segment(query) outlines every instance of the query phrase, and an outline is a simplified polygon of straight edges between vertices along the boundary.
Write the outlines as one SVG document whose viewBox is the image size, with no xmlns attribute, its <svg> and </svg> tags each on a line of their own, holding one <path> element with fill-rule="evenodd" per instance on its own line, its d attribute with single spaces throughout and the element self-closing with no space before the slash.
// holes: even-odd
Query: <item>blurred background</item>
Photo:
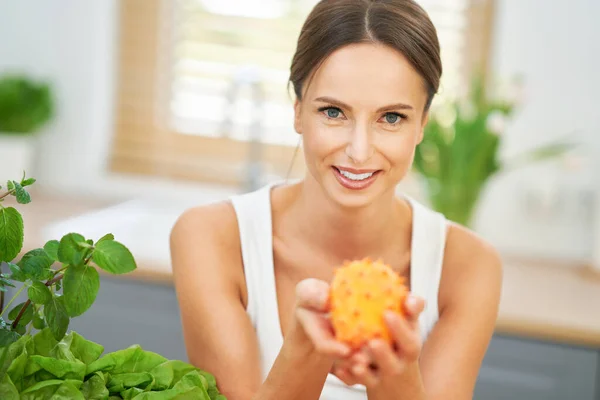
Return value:
<svg viewBox="0 0 600 400">
<path fill-rule="evenodd" d="M 104 278 L 96 306 L 74 326 L 116 349 L 134 340 L 174 358 L 184 358 L 176 301 L 170 281 L 168 237 L 171 226 L 184 209 L 257 188 L 272 181 L 303 176 L 302 152 L 294 156 L 299 137 L 293 132 L 292 95 L 287 89 L 289 66 L 301 25 L 316 0 L 0 0 L 0 180 L 20 179 L 23 170 L 36 179 L 32 204 L 22 207 L 30 249 L 73 230 L 97 238 L 110 231 L 131 249 L 140 265 L 133 279 Z M 600 80 L 600 2 L 593 0 L 552 1 L 530 0 L 420 0 L 438 28 L 444 66 L 442 86 L 433 104 L 432 120 L 415 161 L 415 168 L 398 188 L 479 233 L 499 249 L 506 260 L 505 282 L 498 330 L 483 367 L 478 399 L 600 399 L 600 182 L 600 115 L 597 111 Z M 131 319 L 131 310 L 141 317 L 117 339 L 109 339 L 111 320 Z"/>
</svg>

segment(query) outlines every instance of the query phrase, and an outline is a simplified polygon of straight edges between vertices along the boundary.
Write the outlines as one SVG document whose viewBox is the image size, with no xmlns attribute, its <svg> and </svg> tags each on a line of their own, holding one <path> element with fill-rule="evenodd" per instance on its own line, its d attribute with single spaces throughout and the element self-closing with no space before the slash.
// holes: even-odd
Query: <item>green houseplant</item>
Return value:
<svg viewBox="0 0 600 400">
<path fill-rule="evenodd" d="M 11 74 L 2 77 L 0 80 L 0 132 L 13 135 L 30 135 L 35 133 L 53 117 L 54 113 L 54 102 L 50 85 L 45 82 L 37 82 L 23 75 Z"/>
<path fill-rule="evenodd" d="M 0 183 L 21 175 L 25 171 L 30 171 L 33 163 L 36 140 L 39 132 L 55 115 L 55 102 L 51 85 L 46 82 L 39 82 L 23 74 L 10 73 L 0 77 Z"/>
<path fill-rule="evenodd" d="M 143 350 L 138 344 L 106 355 L 102 345 L 87 340 L 74 331 L 68 332 L 70 319 L 82 315 L 94 302 L 100 286 L 99 269 L 112 274 L 124 274 L 136 270 L 136 263 L 129 249 L 108 234 L 97 240 L 87 239 L 77 233 L 68 233 L 58 240 L 49 240 L 43 247 L 26 252 L 19 260 L 15 260 L 22 250 L 24 236 L 22 215 L 15 208 L 3 206 L 3 201 L 9 196 L 14 196 L 18 204 L 24 205 L 32 200 L 26 188 L 35 183 L 35 179 L 23 177 L 20 181 L 8 181 L 5 189 L 0 188 L 0 278 L 0 398 L 4 400 L 85 399 L 181 399 L 226 400 L 219 392 L 214 376 L 183 361 L 167 359 L 158 354 Z M 4 295 L 8 287 L 20 287 L 10 301 L 5 302 Z M 26 291 L 28 299 L 20 304 L 13 304 L 22 291 Z"/>
<path fill-rule="evenodd" d="M 480 198 L 491 178 L 504 171 L 515 169 L 533 162 L 558 157 L 573 146 L 567 142 L 553 142 L 523 153 L 509 160 L 502 160 L 499 154 L 503 129 L 506 121 L 511 117 L 517 104 L 511 96 L 493 95 L 489 92 L 480 76 L 475 76 L 467 97 L 447 102 L 437 109 L 432 109 L 431 117 L 425 128 L 423 141 L 417 146 L 414 162 L 414 169 L 423 180 L 427 198 L 433 208 L 442 213 L 451 220 L 469 227 Z"/>
</svg>

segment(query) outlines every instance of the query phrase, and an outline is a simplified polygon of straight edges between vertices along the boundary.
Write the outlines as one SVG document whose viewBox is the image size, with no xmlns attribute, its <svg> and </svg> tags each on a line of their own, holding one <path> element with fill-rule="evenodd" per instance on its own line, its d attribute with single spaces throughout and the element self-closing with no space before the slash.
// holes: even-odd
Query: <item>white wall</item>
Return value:
<svg viewBox="0 0 600 400">
<path fill-rule="evenodd" d="M 117 0 L 56 0 L 49 2 L 34 0 L 0 0 L 0 71 L 14 67 L 54 81 L 57 90 L 59 114 L 42 139 L 35 176 L 44 184 L 66 191 L 126 195 L 156 192 L 153 179 L 108 179 L 103 169 L 110 142 L 118 13 Z M 506 134 L 507 154 L 577 129 L 596 155 L 600 155 L 600 124 L 596 107 L 600 84 L 600 23 L 600 2 L 593 0 L 552 1 L 532 0 L 498 0 L 497 19 L 493 68 L 498 75 L 506 76 L 515 72 L 524 74 L 528 84 L 527 103 Z M 548 167 L 524 170 L 520 176 L 513 174 L 503 176 L 491 184 L 480 209 L 477 229 L 504 251 L 558 258 L 588 258 L 592 252 L 590 187 L 600 188 L 600 181 L 591 172 L 594 167 L 587 165 L 587 174 L 579 174 L 577 179 Z M 528 206 L 524 199 L 534 199 L 540 193 L 534 189 L 560 178 L 558 186 L 552 186 L 561 193 L 560 202 L 545 209 L 535 202 Z M 179 190 L 197 193 L 199 189 L 173 182 Z"/>
<path fill-rule="evenodd" d="M 600 156 L 600 115 L 598 111 L 600 83 L 600 3 L 596 0 L 553 1 L 531 0 L 500 0 L 497 7 L 493 59 L 493 70 L 499 76 L 505 77 L 515 74 L 523 74 L 527 83 L 526 102 L 506 134 L 506 153 L 510 154 L 575 131 L 574 138 L 583 142 L 584 153 L 591 157 Z M 482 206 L 478 227 L 482 233 L 507 251 L 519 253 L 526 252 L 551 258 L 588 258 L 592 251 L 593 196 L 600 187 L 600 180 L 591 172 L 600 170 L 595 159 L 583 164 L 586 173 L 569 173 L 553 165 L 544 165 L 503 176 L 491 185 Z M 550 196 L 557 202 L 544 207 L 537 197 L 542 195 L 545 190 L 555 194 Z"/>
<path fill-rule="evenodd" d="M 0 68 L 7 69 L 21 68 L 27 72 L 52 81 L 56 88 L 58 116 L 42 138 L 35 173 L 41 183 L 70 188 L 81 187 L 98 175 L 103 166 L 108 147 L 107 134 L 110 130 L 113 89 L 113 67 L 117 21 L 116 0 L 55 0 L 51 2 L 32 0 L 0 0 L 0 63 Z"/>
</svg>

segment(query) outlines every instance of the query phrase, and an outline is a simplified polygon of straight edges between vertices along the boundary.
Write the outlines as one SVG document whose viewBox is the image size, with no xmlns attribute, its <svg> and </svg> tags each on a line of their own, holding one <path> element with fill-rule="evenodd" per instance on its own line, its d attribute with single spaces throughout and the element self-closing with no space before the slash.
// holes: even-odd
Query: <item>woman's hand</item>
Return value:
<svg viewBox="0 0 600 400">
<path fill-rule="evenodd" d="M 329 286 L 326 282 L 319 280 L 310 278 L 299 282 L 296 287 L 296 295 L 295 314 L 293 322 L 292 335 L 299 339 L 305 348 L 327 358 L 330 358 L 332 363 L 336 359 L 345 358 L 349 356 L 351 352 L 349 347 L 335 339 L 332 325 L 327 315 L 329 312 Z"/>
<path fill-rule="evenodd" d="M 380 339 L 371 340 L 359 351 L 346 358 L 336 361 L 332 370 L 334 374 L 348 385 L 357 384 L 362 384 L 371 389 L 391 394 L 397 389 L 403 377 L 414 374 L 416 368 L 418 373 L 418 360 L 422 346 L 418 320 L 424 306 L 424 300 L 416 296 L 410 295 L 404 305 L 405 313 L 404 317 L 392 312 L 386 313 L 384 317 L 392 338 L 392 346 Z"/>
</svg>

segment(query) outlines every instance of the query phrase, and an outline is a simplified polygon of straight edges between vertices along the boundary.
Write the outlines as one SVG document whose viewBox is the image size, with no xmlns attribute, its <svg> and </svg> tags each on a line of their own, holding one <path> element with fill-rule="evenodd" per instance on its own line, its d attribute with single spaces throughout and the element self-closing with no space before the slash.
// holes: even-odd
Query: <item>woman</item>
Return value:
<svg viewBox="0 0 600 400">
<path fill-rule="evenodd" d="M 296 95 L 294 128 L 302 138 L 307 171 L 304 180 L 293 184 L 272 184 L 257 191 L 233 197 L 230 201 L 189 209 L 179 218 L 170 235 L 174 277 L 182 315 L 185 341 L 191 363 L 215 374 L 220 390 L 231 400 L 310 399 L 471 399 L 479 368 L 494 329 L 501 288 L 501 263 L 496 251 L 469 230 L 452 223 L 407 196 L 396 197 L 395 188 L 410 169 L 416 145 L 421 141 L 433 95 L 437 92 L 442 68 L 436 31 L 426 13 L 413 0 L 323 0 L 311 11 L 302 30 L 291 68 L 291 79 Z M 376 339 L 355 353 L 335 340 L 327 317 L 327 291 L 335 268 L 345 261 L 365 258 L 382 259 L 408 280 L 411 295 L 405 303 L 406 318 L 390 314 L 386 321 L 395 341 L 393 347 Z"/>
</svg>

